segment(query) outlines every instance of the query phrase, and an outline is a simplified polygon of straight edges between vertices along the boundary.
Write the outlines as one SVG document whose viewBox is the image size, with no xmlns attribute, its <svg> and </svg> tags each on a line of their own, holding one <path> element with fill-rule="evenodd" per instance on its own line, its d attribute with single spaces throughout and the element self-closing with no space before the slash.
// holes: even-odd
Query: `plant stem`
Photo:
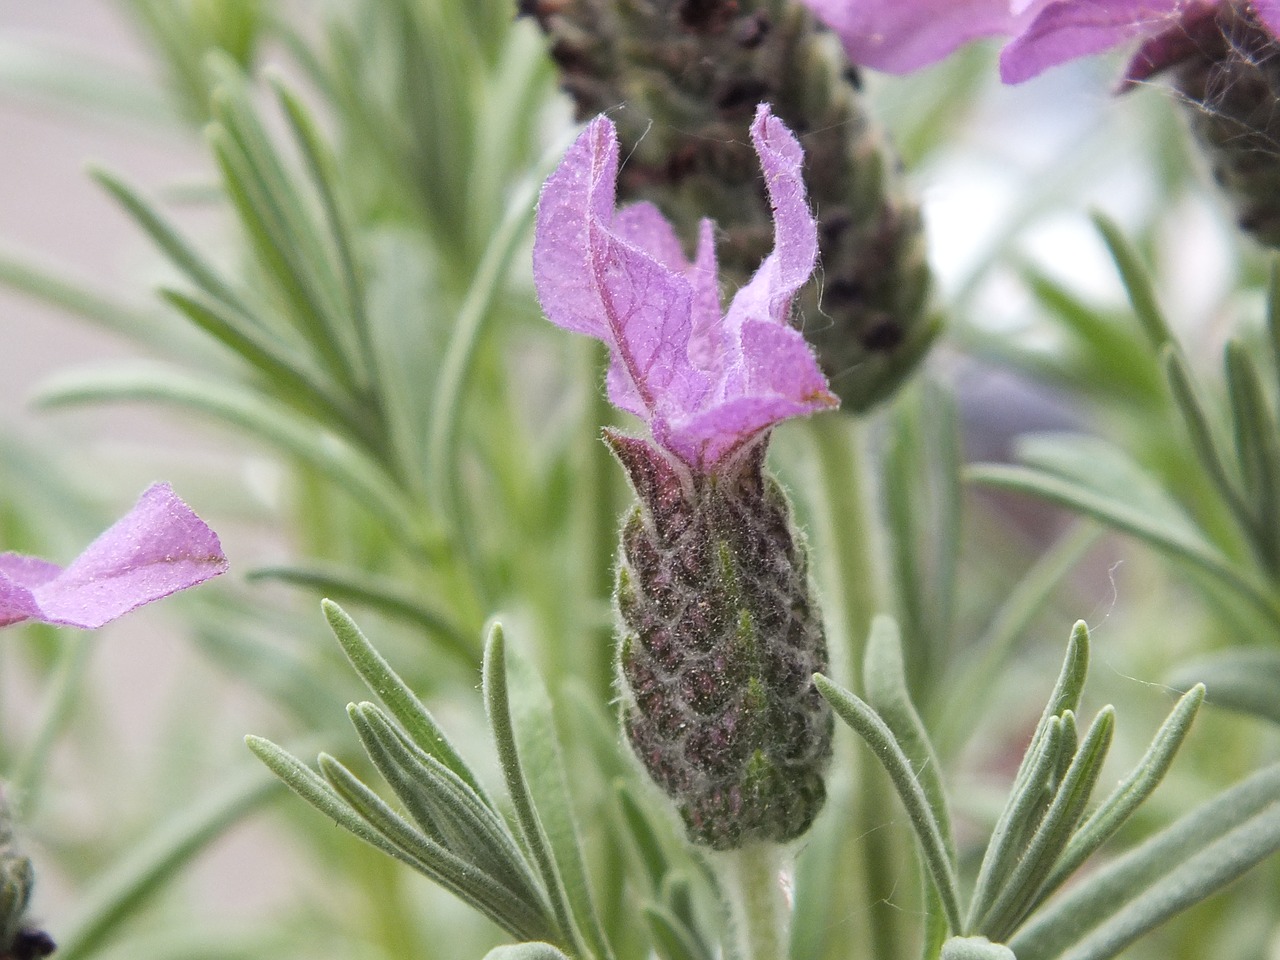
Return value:
<svg viewBox="0 0 1280 960">
<path fill-rule="evenodd" d="M 729 915 L 732 949 L 729 955 L 736 960 L 786 960 L 788 954 L 790 907 L 780 879 L 783 848 L 771 843 L 756 843 L 715 857 L 721 891 Z"/>
<path fill-rule="evenodd" d="M 826 559 L 834 566 L 824 581 L 835 586 L 824 599 L 845 629 L 843 650 L 833 647 L 833 653 L 843 659 L 834 665 L 854 682 L 851 688 L 860 692 L 863 654 L 873 615 L 893 610 L 887 572 L 890 568 L 877 506 L 877 494 L 867 448 L 867 423 L 844 416 L 827 415 L 814 417 L 809 424 L 818 457 L 820 478 L 830 532 Z M 870 945 L 869 955 L 881 960 L 890 960 L 903 950 L 895 907 L 891 903 L 901 847 L 885 826 L 893 796 L 878 765 L 860 758 L 854 777 L 857 785 L 850 815 L 856 825 L 847 835 L 856 847 L 848 851 L 859 868 L 860 902 L 866 904 L 866 942 Z"/>
</svg>

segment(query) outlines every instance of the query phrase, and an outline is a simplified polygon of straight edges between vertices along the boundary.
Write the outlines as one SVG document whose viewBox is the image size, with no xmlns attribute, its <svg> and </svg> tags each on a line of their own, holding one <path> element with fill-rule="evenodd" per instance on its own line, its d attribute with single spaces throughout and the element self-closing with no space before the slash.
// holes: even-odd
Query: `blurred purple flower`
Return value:
<svg viewBox="0 0 1280 960">
<path fill-rule="evenodd" d="M 94 630 L 142 605 L 203 582 L 226 571 L 228 565 L 217 536 L 165 483 L 148 487 L 132 510 L 94 541 L 71 565 L 64 569 L 45 560 L 13 553 L 0 554 L 0 627 L 29 620 Z"/>
<path fill-rule="evenodd" d="M 791 131 L 762 104 L 750 129 L 775 215 L 774 249 L 722 315 L 711 221 L 702 221 L 695 261 L 688 262 L 672 226 L 647 202 L 615 210 L 619 144 L 613 124 L 602 115 L 589 123 L 544 187 L 539 204 L 534 249 L 534 273 L 539 299 L 549 319 L 558 326 L 602 340 L 612 353 L 606 388 L 613 404 L 646 420 L 657 443 L 691 467 L 706 473 L 778 422 L 837 405 L 803 336 L 788 324 L 791 299 L 812 273 L 817 255 L 816 224 L 808 208 L 801 172 L 803 151 Z"/>
<path fill-rule="evenodd" d="M 1199 30 L 1224 3 L 1249 10 L 1272 35 L 1280 35 L 1280 0 L 968 0 L 805 0 L 808 6 L 841 37 L 851 60 L 861 65 L 897 73 L 908 72 L 941 59 L 964 43 L 978 37 L 998 34 L 1012 36 L 1000 55 L 1000 74 L 1005 83 L 1025 82 L 1051 66 L 1109 49 L 1135 39 L 1142 42 L 1125 75 L 1128 80 L 1140 80 L 1179 58 L 1194 41 Z"/>
</svg>

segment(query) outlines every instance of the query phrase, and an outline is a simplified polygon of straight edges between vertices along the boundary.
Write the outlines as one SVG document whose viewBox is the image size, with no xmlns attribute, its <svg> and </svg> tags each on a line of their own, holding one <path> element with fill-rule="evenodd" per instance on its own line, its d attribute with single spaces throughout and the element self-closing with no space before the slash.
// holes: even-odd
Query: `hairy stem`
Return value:
<svg viewBox="0 0 1280 960">
<path fill-rule="evenodd" d="M 718 855 L 714 860 L 730 923 L 731 956 L 736 960 L 786 960 L 788 955 L 789 925 L 791 910 L 781 879 L 783 847 L 770 843 L 755 843 Z"/>
</svg>

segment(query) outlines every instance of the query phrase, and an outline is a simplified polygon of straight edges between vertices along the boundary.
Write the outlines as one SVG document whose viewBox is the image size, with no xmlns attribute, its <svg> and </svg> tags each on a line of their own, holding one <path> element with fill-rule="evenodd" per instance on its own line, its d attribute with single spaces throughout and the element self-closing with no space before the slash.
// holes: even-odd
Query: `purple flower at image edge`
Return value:
<svg viewBox="0 0 1280 960">
<path fill-rule="evenodd" d="M 148 487 L 132 510 L 101 535 L 66 568 L 37 558 L 14 553 L 0 554 L 0 627 L 32 619 L 54 625 L 96 629 L 142 605 L 199 584 L 226 571 L 227 562 L 216 534 L 164 482 Z"/>
<path fill-rule="evenodd" d="M 1050 67 L 1110 49 L 1133 40 L 1142 42 L 1125 75 L 1128 80 L 1144 79 L 1175 59 L 1195 39 L 1196 29 L 1227 3 L 1248 9 L 1271 34 L 1280 36 L 1280 0 L 1019 0 L 803 0 L 816 16 L 840 36 L 852 62 L 893 73 L 907 73 L 940 60 L 963 44 L 983 36 L 1002 35 L 1011 37 L 1000 55 L 1001 79 L 1011 84 L 1029 80 Z"/>
<path fill-rule="evenodd" d="M 597 338 L 610 348 L 607 394 L 615 405 L 644 419 L 658 444 L 693 469 L 709 473 L 780 421 L 838 405 L 804 337 L 788 324 L 791 300 L 813 271 L 817 255 L 816 224 L 808 208 L 801 172 L 804 153 L 792 133 L 761 104 L 750 130 L 774 212 L 774 249 L 722 314 L 712 222 L 703 220 L 694 261 L 687 260 L 673 228 L 650 203 L 615 209 L 619 148 L 614 124 L 601 115 L 586 127 L 542 189 L 535 232 L 534 273 L 539 299 L 549 320 L 563 328 Z"/>
</svg>

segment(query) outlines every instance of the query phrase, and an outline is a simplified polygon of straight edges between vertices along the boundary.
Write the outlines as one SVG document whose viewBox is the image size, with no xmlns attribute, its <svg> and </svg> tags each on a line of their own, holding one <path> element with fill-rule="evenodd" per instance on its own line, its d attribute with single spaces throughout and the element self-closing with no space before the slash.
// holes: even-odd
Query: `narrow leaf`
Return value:
<svg viewBox="0 0 1280 960">
<path fill-rule="evenodd" d="M 514 839 L 501 819 L 455 774 L 433 757 L 418 749 L 400 735 L 376 706 L 366 703 L 349 707 L 348 712 L 370 757 L 410 813 L 424 830 L 435 831 L 437 840 L 454 854 L 471 863 L 527 901 L 537 903 L 542 902 L 542 893 Z"/>
<path fill-rule="evenodd" d="M 388 577 L 333 563 L 318 562 L 307 566 L 269 566 L 255 568 L 246 572 L 245 577 L 248 581 L 271 580 L 314 589 L 340 601 L 364 604 L 385 614 L 405 620 L 430 634 L 439 642 L 441 651 L 447 653 L 462 665 L 479 668 L 478 645 L 470 639 L 466 631 L 446 615 L 426 605 L 402 585 Z"/>
<path fill-rule="evenodd" d="M 489 808 L 496 811 L 496 807 L 466 763 L 427 709 L 408 686 L 374 647 L 355 623 L 338 604 L 324 599 L 321 606 L 330 627 L 351 664 L 368 687 L 405 729 L 414 743 L 425 752 L 437 759 L 462 779 Z"/>
<path fill-rule="evenodd" d="M 246 745 L 286 786 L 330 819 L 364 841 L 390 855 L 416 868 L 420 868 L 419 862 L 399 848 L 371 826 L 347 801 L 342 798 L 326 780 L 301 761 L 275 743 L 260 737 L 250 735 L 245 738 Z"/>
<path fill-rule="evenodd" d="M 528 783 L 578 927 L 586 935 L 594 952 L 605 959 L 611 956 L 611 951 L 598 915 L 592 892 L 592 883 L 586 871 L 572 799 L 565 774 L 551 702 L 541 678 L 532 664 L 517 654 L 507 658 L 509 675 L 514 684 L 511 705 L 515 733 Z"/>
<path fill-rule="evenodd" d="M 500 763 L 526 848 L 538 869 L 550 899 L 557 927 L 573 940 L 578 951 L 586 953 L 571 912 L 561 876 L 551 851 L 551 846 L 534 805 L 528 781 L 520 759 L 508 693 L 504 637 L 501 625 L 494 623 L 490 631 L 485 650 L 483 669 L 483 686 L 486 708 Z"/>
<path fill-rule="evenodd" d="M 1133 940 L 1181 910 L 1209 896 L 1280 847 L 1280 767 L 1269 767 L 1198 807 L 1127 854 L 1102 869 L 1039 912 L 1009 943 L 1019 960 L 1107 960 Z"/>
<path fill-rule="evenodd" d="M 1104 843 L 1116 832 L 1151 794 L 1167 772 L 1177 751 L 1188 733 L 1205 693 L 1204 685 L 1197 685 L 1180 699 L 1155 736 L 1152 743 L 1140 761 L 1130 773 L 1089 817 L 1071 839 L 1053 871 L 1037 893 L 1037 902 L 1042 901 L 1062 884 Z"/>
<path fill-rule="evenodd" d="M 985 485 L 1028 493 L 1091 517 L 1113 528 L 1134 536 L 1160 551 L 1187 562 L 1219 583 L 1251 606 L 1273 624 L 1280 626 L 1280 613 L 1266 588 L 1250 575 L 1237 569 L 1201 536 L 1173 527 L 1138 508 L 1090 490 L 1078 484 L 1035 469 L 992 464 L 969 467 L 967 474 L 971 480 Z"/>
<path fill-rule="evenodd" d="M 951 929 L 957 932 L 962 928 L 955 873 L 940 826 L 935 819 L 929 802 L 912 769 L 911 764 L 890 729 L 872 708 L 854 694 L 840 687 L 821 674 L 815 674 L 814 681 L 819 691 L 841 718 L 866 742 L 889 775 L 907 812 L 920 844 L 922 855 L 938 892 Z"/>
<path fill-rule="evenodd" d="M 190 409 L 237 428 L 313 466 L 382 519 L 391 534 L 415 549 L 423 549 L 425 537 L 419 512 L 413 509 L 378 464 L 334 435 L 317 430 L 314 423 L 281 408 L 279 404 L 246 388 L 194 375 L 191 371 L 151 363 L 117 364 L 105 371 L 73 371 L 50 379 L 36 397 L 38 404 L 51 408 L 110 402 L 141 402 L 165 404 Z"/>
<path fill-rule="evenodd" d="M 1051 803 L 1017 864 L 1013 869 L 987 915 L 977 926 L 981 932 L 999 942 L 1007 939 L 1035 903 L 1038 890 L 1049 875 L 1079 822 L 1094 788 L 1113 736 L 1115 712 L 1108 706 L 1100 711 L 1073 757 Z"/>
<path fill-rule="evenodd" d="M 1241 494 L 1236 481 L 1229 471 L 1212 431 L 1209 418 L 1200 401 L 1189 369 L 1175 346 L 1167 345 L 1162 354 L 1165 372 L 1174 398 L 1191 441 L 1192 449 L 1241 529 L 1251 535 L 1255 524 L 1252 510 Z"/>
<path fill-rule="evenodd" d="M 1152 278 L 1139 253 L 1124 236 L 1117 224 L 1104 214 L 1094 213 L 1092 218 L 1104 241 L 1118 270 L 1136 315 L 1151 345 L 1158 350 L 1173 340 L 1169 325 L 1158 303 Z"/>
<path fill-rule="evenodd" d="M 673 914 L 656 904 L 648 904 L 643 907 L 643 914 L 649 926 L 655 950 L 663 960 L 711 960 L 704 948 L 698 941 Z"/>
<path fill-rule="evenodd" d="M 1059 717 L 1054 716 L 1042 727 L 1038 729 L 1026 753 L 1004 809 L 994 828 L 980 867 L 963 933 L 974 933 L 979 919 L 986 916 L 999 893 L 1005 886 L 1009 873 L 1022 851 L 1027 837 L 1038 822 L 1044 810 L 1050 779 L 1057 764 L 1062 738 L 1062 723 Z"/>
<path fill-rule="evenodd" d="M 541 942 L 528 942 L 518 944 L 502 945 L 493 949 L 486 954 L 484 960 L 571 960 L 567 956 L 554 946 L 550 944 Z"/>
<path fill-rule="evenodd" d="M 878 614 L 873 620 L 864 658 L 863 680 L 868 702 L 886 723 L 912 764 L 913 769 L 929 803 L 950 858 L 954 862 L 955 856 L 951 833 L 951 822 L 937 754 L 922 721 L 911 700 L 906 680 L 900 636 L 896 622 L 890 617 Z"/>
<path fill-rule="evenodd" d="M 405 861 L 446 889 L 484 913 L 513 935 L 523 939 L 544 939 L 552 932 L 537 903 L 531 904 L 493 878 L 481 872 L 417 830 L 333 757 L 323 754 L 319 758 L 320 770 L 338 795 L 367 821 L 369 825 L 398 851 L 397 858 Z"/>
<path fill-rule="evenodd" d="M 102 169 L 90 169 L 90 175 L 116 199 L 174 265 L 210 297 L 226 305 L 246 319 L 253 318 L 253 313 L 239 294 L 178 232 L 157 210 L 136 191 L 116 175 Z"/>
<path fill-rule="evenodd" d="M 1232 649 L 1178 666 L 1169 679 L 1170 684 L 1179 690 L 1201 682 L 1211 690 L 1206 699 L 1213 705 L 1241 712 L 1280 724 L 1280 651 L 1265 649 Z"/>
<path fill-rule="evenodd" d="M 1261 375 L 1252 357 L 1239 341 L 1230 341 L 1225 352 L 1227 377 L 1237 452 L 1248 495 L 1250 525 L 1247 529 L 1258 557 L 1274 578 L 1280 572 L 1280 475 L 1280 432 L 1263 388 Z"/>
</svg>

